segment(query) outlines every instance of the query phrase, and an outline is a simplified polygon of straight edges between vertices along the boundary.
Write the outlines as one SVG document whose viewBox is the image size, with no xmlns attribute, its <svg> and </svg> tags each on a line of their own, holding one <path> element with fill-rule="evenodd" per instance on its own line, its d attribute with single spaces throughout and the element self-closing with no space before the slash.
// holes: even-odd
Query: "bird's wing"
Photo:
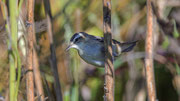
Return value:
<svg viewBox="0 0 180 101">
<path fill-rule="evenodd" d="M 96 40 L 100 42 L 104 42 L 104 38 L 102 37 L 96 36 L 92 36 L 92 39 Z"/>
<path fill-rule="evenodd" d="M 116 57 L 120 55 L 120 53 L 125 52 L 131 51 L 134 47 L 136 45 L 137 41 L 129 42 L 122 43 L 113 39 L 112 38 L 112 43 L 113 47 L 112 47 L 114 51 L 113 50 L 113 55 Z M 96 40 L 103 43 L 101 44 L 104 44 L 104 37 L 92 36 L 92 39 Z M 103 46 L 101 50 L 103 52 L 105 52 L 105 48 Z"/>
</svg>

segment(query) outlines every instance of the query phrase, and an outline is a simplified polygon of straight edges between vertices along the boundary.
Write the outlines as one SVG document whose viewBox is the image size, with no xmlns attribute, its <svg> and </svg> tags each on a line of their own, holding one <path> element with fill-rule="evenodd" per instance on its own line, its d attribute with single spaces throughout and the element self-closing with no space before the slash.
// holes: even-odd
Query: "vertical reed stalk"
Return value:
<svg viewBox="0 0 180 101">
<path fill-rule="evenodd" d="M 49 42 L 50 40 L 50 50 L 51 54 L 50 58 L 50 62 L 53 73 L 55 84 L 54 82 L 54 86 L 56 93 L 56 100 L 59 101 L 63 101 L 63 99 L 61 91 L 61 87 L 58 73 L 57 64 L 56 55 L 54 42 L 53 38 L 53 34 L 52 30 L 53 32 L 52 28 L 53 29 L 52 25 L 51 21 L 52 23 L 52 17 L 51 10 L 50 1 L 48 0 L 44 0 L 45 13 L 46 13 L 47 20 L 47 24 L 48 28 L 47 27 Z"/>
<path fill-rule="evenodd" d="M 26 75 L 26 81 L 27 97 L 27 101 L 34 101 L 34 82 L 33 67 L 33 51 L 34 53 L 33 48 L 34 48 L 33 44 L 34 40 L 33 35 L 34 37 L 33 33 L 34 35 L 34 0 L 28 0 L 28 7 L 27 5 L 28 13 L 28 20 L 29 26 L 27 27 L 28 37 L 28 48 L 27 63 L 27 67 L 28 71 Z"/>
<path fill-rule="evenodd" d="M 10 101 L 15 101 L 15 76 L 16 78 L 15 69 L 15 62 L 12 52 L 9 56 L 10 68 L 10 90 L 9 88 L 10 92 Z"/>
<path fill-rule="evenodd" d="M 145 60 L 146 76 L 147 87 L 148 93 L 148 97 L 149 101 L 155 101 L 156 99 L 156 94 L 155 85 L 154 74 L 153 59 L 153 18 L 152 11 L 151 0 L 147 0 L 147 27 L 146 42 L 145 48 L 146 52 Z"/>
<path fill-rule="evenodd" d="M 114 101 L 114 71 L 113 60 L 112 47 L 112 43 L 111 26 L 111 0 L 103 0 L 103 25 L 104 37 L 105 53 L 105 80 L 104 87 L 105 85 L 104 89 L 105 93 L 104 100 L 107 101 Z"/>
<path fill-rule="evenodd" d="M 21 63 L 20 62 L 19 55 L 17 49 L 17 0 L 11 0 L 9 1 L 10 17 L 10 24 L 11 30 L 10 28 L 11 36 L 9 38 L 9 44 L 11 49 L 10 52 L 9 56 L 10 70 L 10 101 L 17 101 L 17 96 L 19 84 L 19 81 L 17 85 L 16 84 L 16 67 L 18 67 L 18 72 L 19 72 L 21 67 L 20 66 Z M 20 76 L 20 74 L 17 75 Z"/>
<path fill-rule="evenodd" d="M 33 70 L 34 74 L 35 84 L 37 89 L 37 93 L 40 99 L 40 101 L 44 101 L 44 92 L 41 78 L 41 74 L 39 68 L 39 62 L 37 54 L 35 49 L 33 47 L 33 68 L 34 72 Z"/>
</svg>

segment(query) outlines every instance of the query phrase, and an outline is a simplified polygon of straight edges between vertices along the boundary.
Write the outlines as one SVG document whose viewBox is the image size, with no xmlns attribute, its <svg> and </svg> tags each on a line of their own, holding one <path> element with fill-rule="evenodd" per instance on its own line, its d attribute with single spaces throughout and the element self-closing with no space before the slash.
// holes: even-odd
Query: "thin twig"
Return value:
<svg viewBox="0 0 180 101">
<path fill-rule="evenodd" d="M 44 101 L 44 94 L 43 87 L 42 83 L 41 76 L 39 68 L 39 62 L 37 54 L 35 49 L 33 47 L 33 67 L 34 73 L 35 83 L 37 90 L 38 96 L 40 96 L 40 101 Z"/>
<path fill-rule="evenodd" d="M 56 101 L 55 100 L 51 92 L 50 93 L 50 89 L 48 83 L 48 82 L 44 73 L 42 74 L 43 76 L 43 82 L 45 85 L 46 91 L 47 89 L 48 100 L 52 101 Z"/>
<path fill-rule="evenodd" d="M 105 93 L 104 100 L 107 101 L 114 101 L 114 73 L 113 60 L 112 47 L 112 43 L 111 26 L 111 0 L 103 0 L 103 24 L 104 38 L 105 42 L 104 40 L 105 50 L 105 80 L 104 89 Z"/>
<path fill-rule="evenodd" d="M 34 23 L 33 25 L 34 19 L 34 0 L 28 0 L 28 22 L 29 24 L 27 29 L 28 35 L 28 49 L 27 64 L 27 69 L 32 72 L 27 72 L 26 77 L 27 94 L 27 101 L 34 101 L 34 79 L 33 79 L 34 77 L 32 69 L 33 71 L 33 41 L 34 27 Z"/>
<path fill-rule="evenodd" d="M 153 28 L 153 18 L 152 11 L 151 0 L 147 0 L 147 27 L 146 42 L 146 47 L 145 45 L 146 53 L 145 59 L 146 75 L 146 79 L 147 85 L 148 95 L 149 101 L 155 101 L 156 99 L 156 92 L 155 87 L 154 74 L 153 59 L 153 32 L 152 34 Z"/>
<path fill-rule="evenodd" d="M 44 0 L 44 4 L 47 20 L 47 26 L 48 26 L 47 28 L 48 32 L 48 36 L 50 43 L 50 53 L 51 51 L 50 62 L 51 66 L 54 76 L 55 83 L 54 86 L 56 93 L 56 97 L 57 99 L 55 100 L 59 101 L 63 101 L 62 97 L 61 88 L 59 77 L 58 73 L 57 64 L 55 49 L 54 43 L 53 41 L 52 26 L 51 21 L 52 23 L 52 17 L 50 4 L 49 0 Z"/>
</svg>

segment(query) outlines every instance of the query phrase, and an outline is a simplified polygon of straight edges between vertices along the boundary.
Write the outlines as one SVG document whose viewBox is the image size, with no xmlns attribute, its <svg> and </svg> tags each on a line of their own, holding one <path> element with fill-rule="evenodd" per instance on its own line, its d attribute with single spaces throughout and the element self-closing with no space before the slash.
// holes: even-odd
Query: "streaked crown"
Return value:
<svg viewBox="0 0 180 101">
<path fill-rule="evenodd" d="M 85 39 L 86 35 L 87 34 L 83 32 L 80 32 L 76 33 L 71 37 L 70 42 L 76 43 L 84 39 Z"/>
</svg>

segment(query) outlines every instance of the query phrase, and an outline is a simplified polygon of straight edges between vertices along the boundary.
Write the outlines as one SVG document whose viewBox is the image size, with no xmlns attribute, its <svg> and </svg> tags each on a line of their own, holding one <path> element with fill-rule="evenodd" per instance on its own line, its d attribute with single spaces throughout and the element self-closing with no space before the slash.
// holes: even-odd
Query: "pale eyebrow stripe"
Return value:
<svg viewBox="0 0 180 101">
<path fill-rule="evenodd" d="M 74 37 L 73 41 L 76 41 L 74 40 L 78 38 L 82 36 L 79 34 L 78 34 Z"/>
<path fill-rule="evenodd" d="M 85 38 L 85 37 L 82 32 L 79 32 L 79 35 L 84 38 Z"/>
</svg>

